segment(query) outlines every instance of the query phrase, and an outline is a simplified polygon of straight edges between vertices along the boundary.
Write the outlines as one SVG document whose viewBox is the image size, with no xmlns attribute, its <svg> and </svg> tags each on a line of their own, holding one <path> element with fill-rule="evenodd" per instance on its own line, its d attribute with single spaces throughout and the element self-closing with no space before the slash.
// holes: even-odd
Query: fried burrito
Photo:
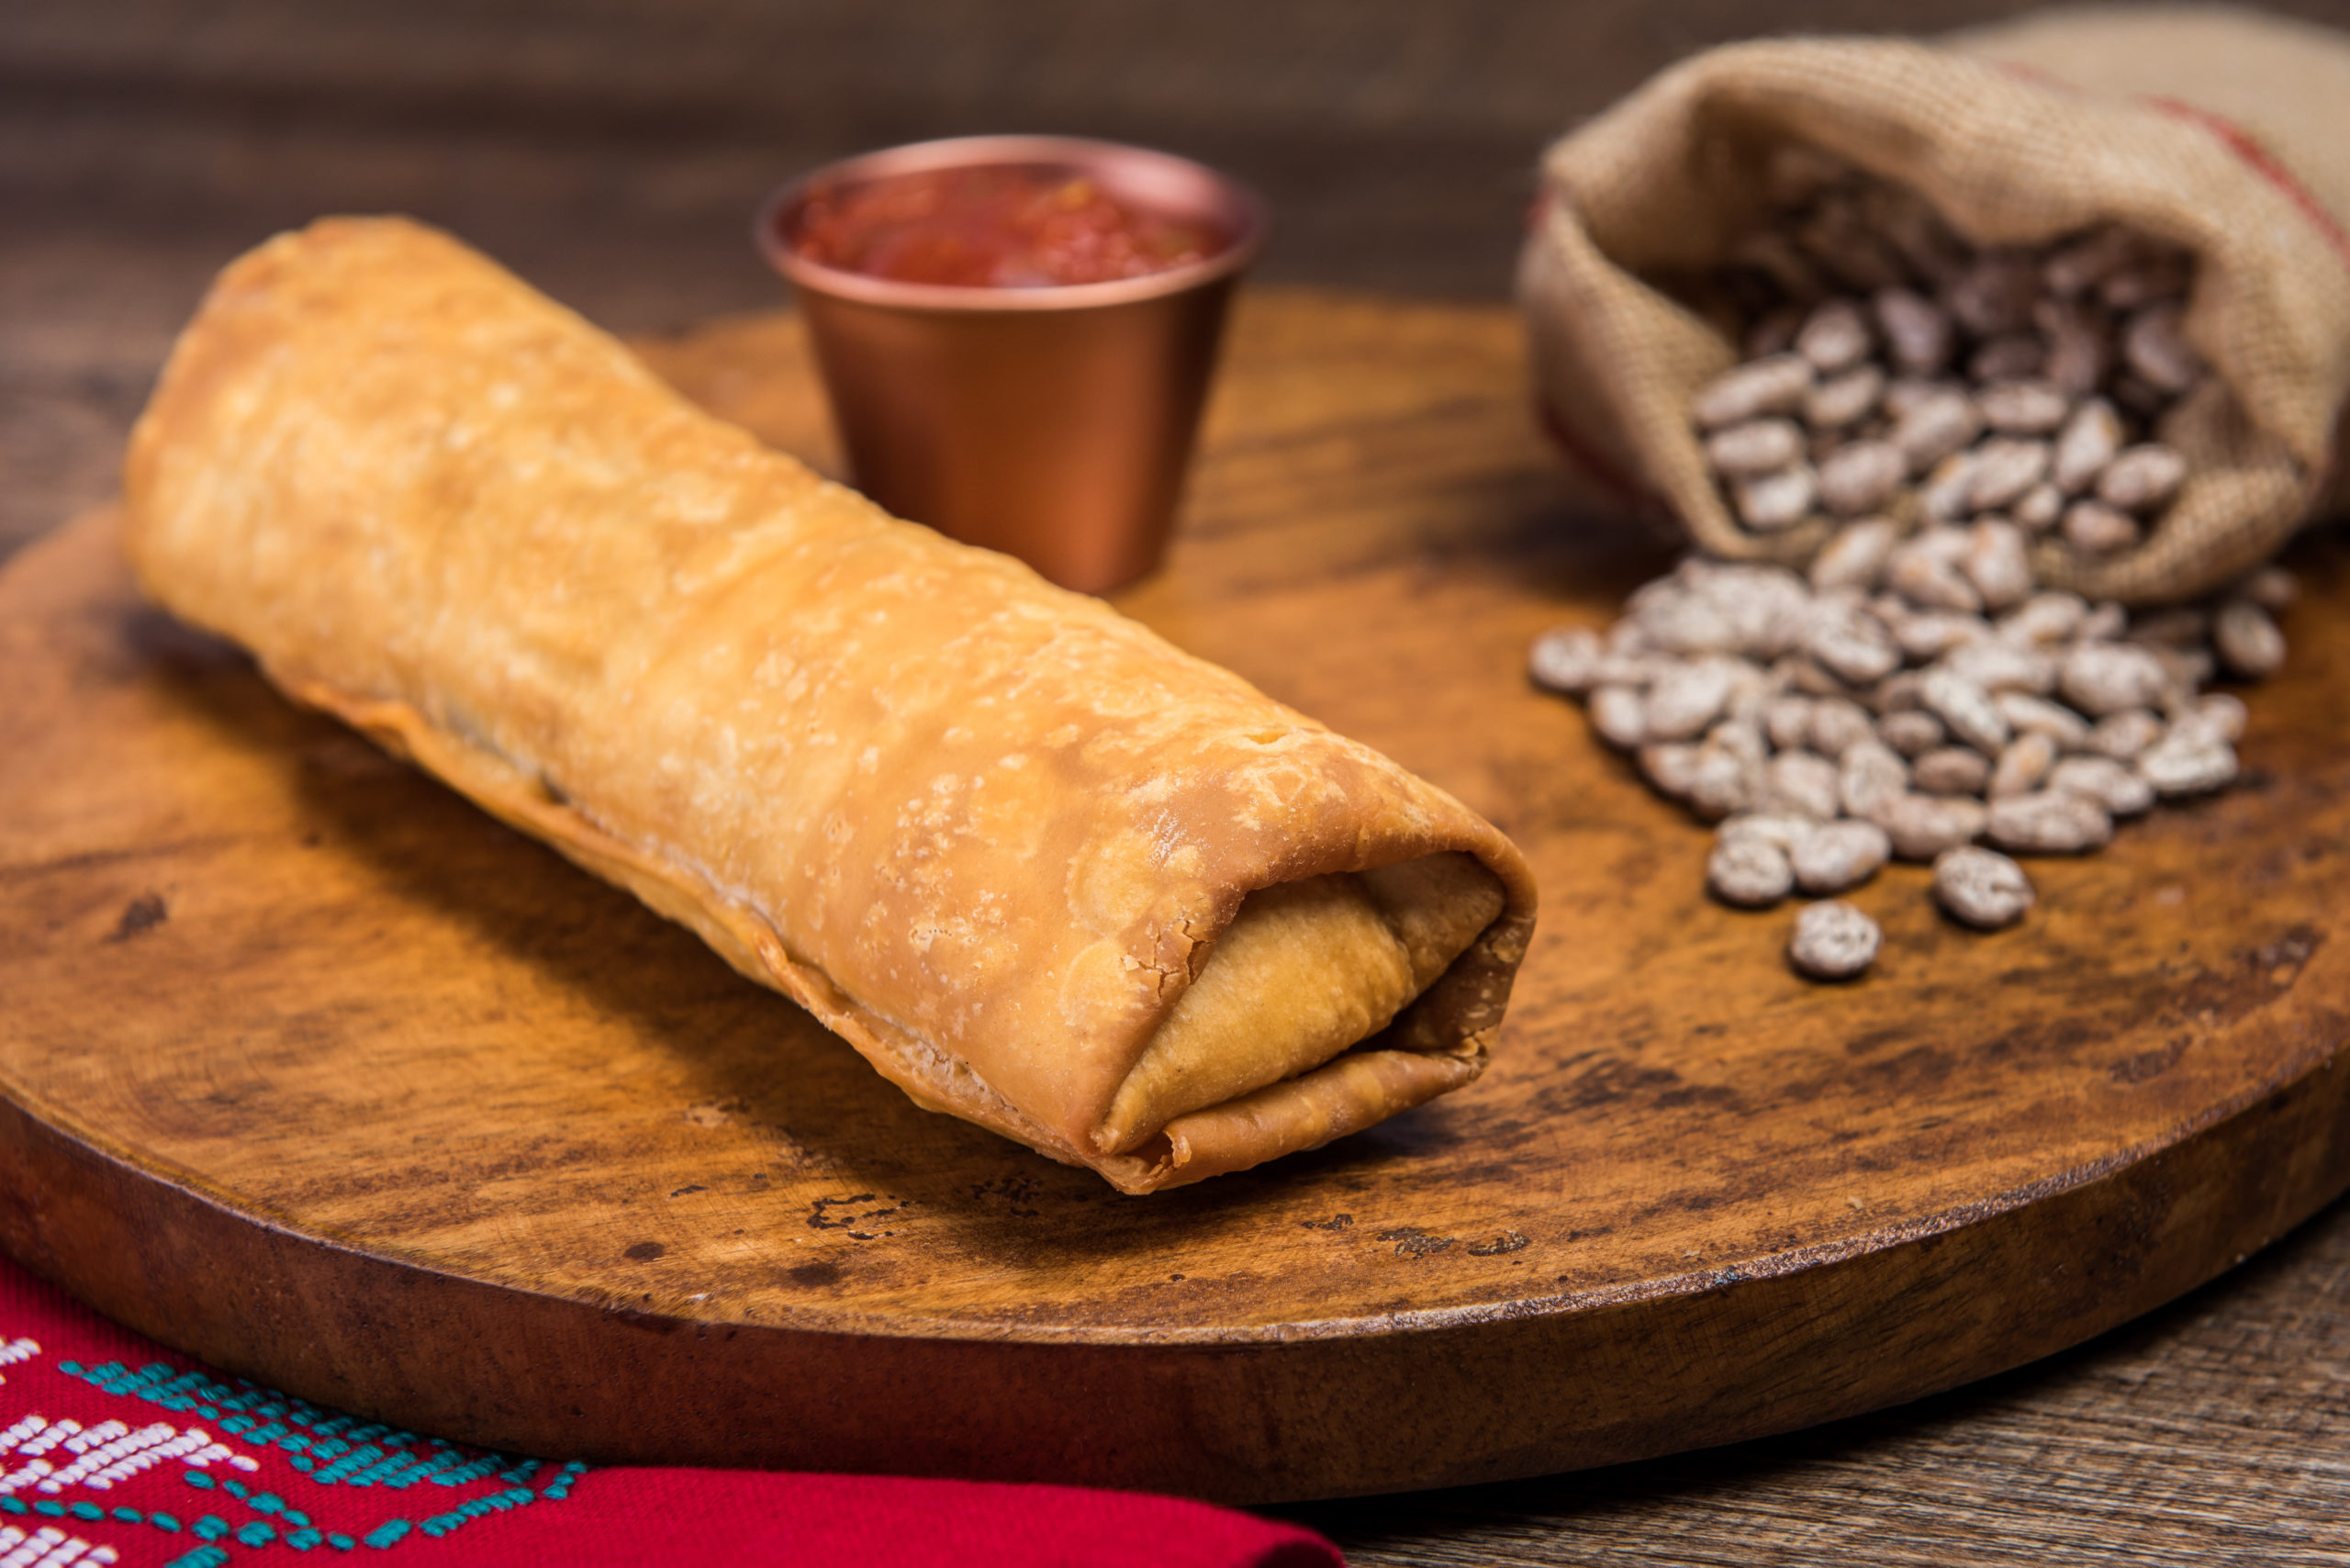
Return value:
<svg viewBox="0 0 2350 1568">
<path fill-rule="evenodd" d="M 391 218 L 328 220 L 272 241 L 229 265 L 178 342 L 126 460 L 128 547 L 143 588 L 179 617 L 242 643 L 283 691 L 339 717 L 703 937 L 739 971 L 802 1004 L 913 1099 L 1146 1193 L 1318 1146 L 1471 1081 L 1483 1068 L 1534 921 L 1535 887 L 1518 850 L 1455 799 L 1088 598 L 1050 587 L 1020 563 L 902 521 L 683 400 L 616 342 L 437 230 Z"/>
</svg>

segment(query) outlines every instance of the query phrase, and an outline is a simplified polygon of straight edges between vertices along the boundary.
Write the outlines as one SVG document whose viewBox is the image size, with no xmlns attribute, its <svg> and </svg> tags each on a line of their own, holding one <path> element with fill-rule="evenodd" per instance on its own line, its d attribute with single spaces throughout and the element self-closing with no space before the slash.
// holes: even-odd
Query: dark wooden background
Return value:
<svg viewBox="0 0 2350 1568">
<path fill-rule="evenodd" d="M 0 554 L 110 493 L 120 443 L 171 339 L 215 267 L 269 231 L 330 210 L 405 210 L 447 225 L 610 327 L 644 331 L 777 300 L 746 243 L 747 212 L 767 185 L 835 154 L 919 137 L 1013 129 L 1101 134 L 1191 151 L 1246 175 L 1271 196 L 1280 227 L 1263 276 L 1460 298 L 1504 297 L 1533 158 L 1543 142 L 1690 50 L 1760 31 L 1951 28 L 2026 9 L 2011 0 L 7 0 L 0 29 Z M 1292 1510 L 1338 1540 L 1357 1563 L 2350 1563 L 2350 1209 L 2341 1205 L 2190 1298 L 2075 1352 L 1919 1406 L 1769 1442 L 1557 1479 Z M 2350 28 L 2350 2 L 2274 7 Z"/>
</svg>

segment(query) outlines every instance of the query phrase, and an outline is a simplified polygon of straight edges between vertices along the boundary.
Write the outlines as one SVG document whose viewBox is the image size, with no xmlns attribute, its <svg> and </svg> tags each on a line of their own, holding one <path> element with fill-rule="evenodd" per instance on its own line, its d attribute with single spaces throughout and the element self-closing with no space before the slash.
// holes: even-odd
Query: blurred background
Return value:
<svg viewBox="0 0 2350 1568">
<path fill-rule="evenodd" d="M 834 156 L 898 140 L 999 129 L 1083 133 L 1169 147 L 1240 173 L 1272 198 L 1279 228 L 1262 278 L 1458 297 L 1504 298 L 1533 162 L 1543 143 L 1683 54 L 1736 37 L 1786 30 L 1942 30 L 2030 9 L 2007 0 L 10 0 L 0 7 L 0 553 L 110 494 L 120 444 L 173 333 L 218 265 L 272 231 L 329 211 L 404 211 L 445 225 L 606 326 L 647 331 L 779 300 L 745 238 L 753 203 L 778 180 Z M 2295 0 L 2274 8 L 2350 27 L 2350 0 Z"/>
</svg>

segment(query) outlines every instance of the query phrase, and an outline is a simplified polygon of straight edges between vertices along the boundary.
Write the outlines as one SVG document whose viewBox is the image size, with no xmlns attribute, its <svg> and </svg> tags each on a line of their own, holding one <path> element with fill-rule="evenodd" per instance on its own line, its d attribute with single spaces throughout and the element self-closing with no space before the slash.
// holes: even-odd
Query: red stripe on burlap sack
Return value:
<svg viewBox="0 0 2350 1568">
<path fill-rule="evenodd" d="M 2329 210 L 2248 131 L 2221 116 L 2179 99 L 2164 96 L 2151 96 L 2142 100 L 2158 111 L 2202 127 L 2218 140 L 2248 166 L 2288 197 L 2327 239 L 2337 255 L 2350 268 L 2350 235 Z"/>
<path fill-rule="evenodd" d="M 2252 170 L 2285 196 L 2326 239 L 2345 267 L 2350 269 L 2350 232 L 2252 133 L 2224 117 L 2173 96 L 2148 96 L 2143 100 L 2151 108 L 2204 129 Z M 2350 409 L 2345 409 L 2337 423 L 2337 434 L 2316 482 L 2319 494 L 2335 493 L 2341 468 L 2344 432 L 2350 431 Z"/>
<path fill-rule="evenodd" d="M 2160 113 L 2200 127 L 2291 202 L 2324 237 L 2346 267 L 2350 267 L 2350 232 L 2255 135 L 2226 117 L 2175 96 L 2146 94 L 2136 100 Z M 2009 74 L 2072 95 L 2086 95 L 2078 86 L 2033 65 L 2009 59 L 1992 62 Z"/>
</svg>

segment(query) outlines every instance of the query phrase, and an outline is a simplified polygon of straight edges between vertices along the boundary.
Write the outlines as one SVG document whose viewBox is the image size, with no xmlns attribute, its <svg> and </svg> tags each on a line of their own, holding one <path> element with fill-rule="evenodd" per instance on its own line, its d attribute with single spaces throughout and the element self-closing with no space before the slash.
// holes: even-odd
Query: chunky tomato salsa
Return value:
<svg viewBox="0 0 2350 1568">
<path fill-rule="evenodd" d="M 1206 225 L 1157 214 L 1114 196 L 1083 173 L 1042 164 L 1002 164 L 915 172 L 815 191 L 788 237 L 796 253 L 824 265 L 878 278 L 918 284 L 1014 288 L 1091 284 L 1147 275 L 1198 262 L 1220 248 L 1222 238 Z"/>
</svg>

